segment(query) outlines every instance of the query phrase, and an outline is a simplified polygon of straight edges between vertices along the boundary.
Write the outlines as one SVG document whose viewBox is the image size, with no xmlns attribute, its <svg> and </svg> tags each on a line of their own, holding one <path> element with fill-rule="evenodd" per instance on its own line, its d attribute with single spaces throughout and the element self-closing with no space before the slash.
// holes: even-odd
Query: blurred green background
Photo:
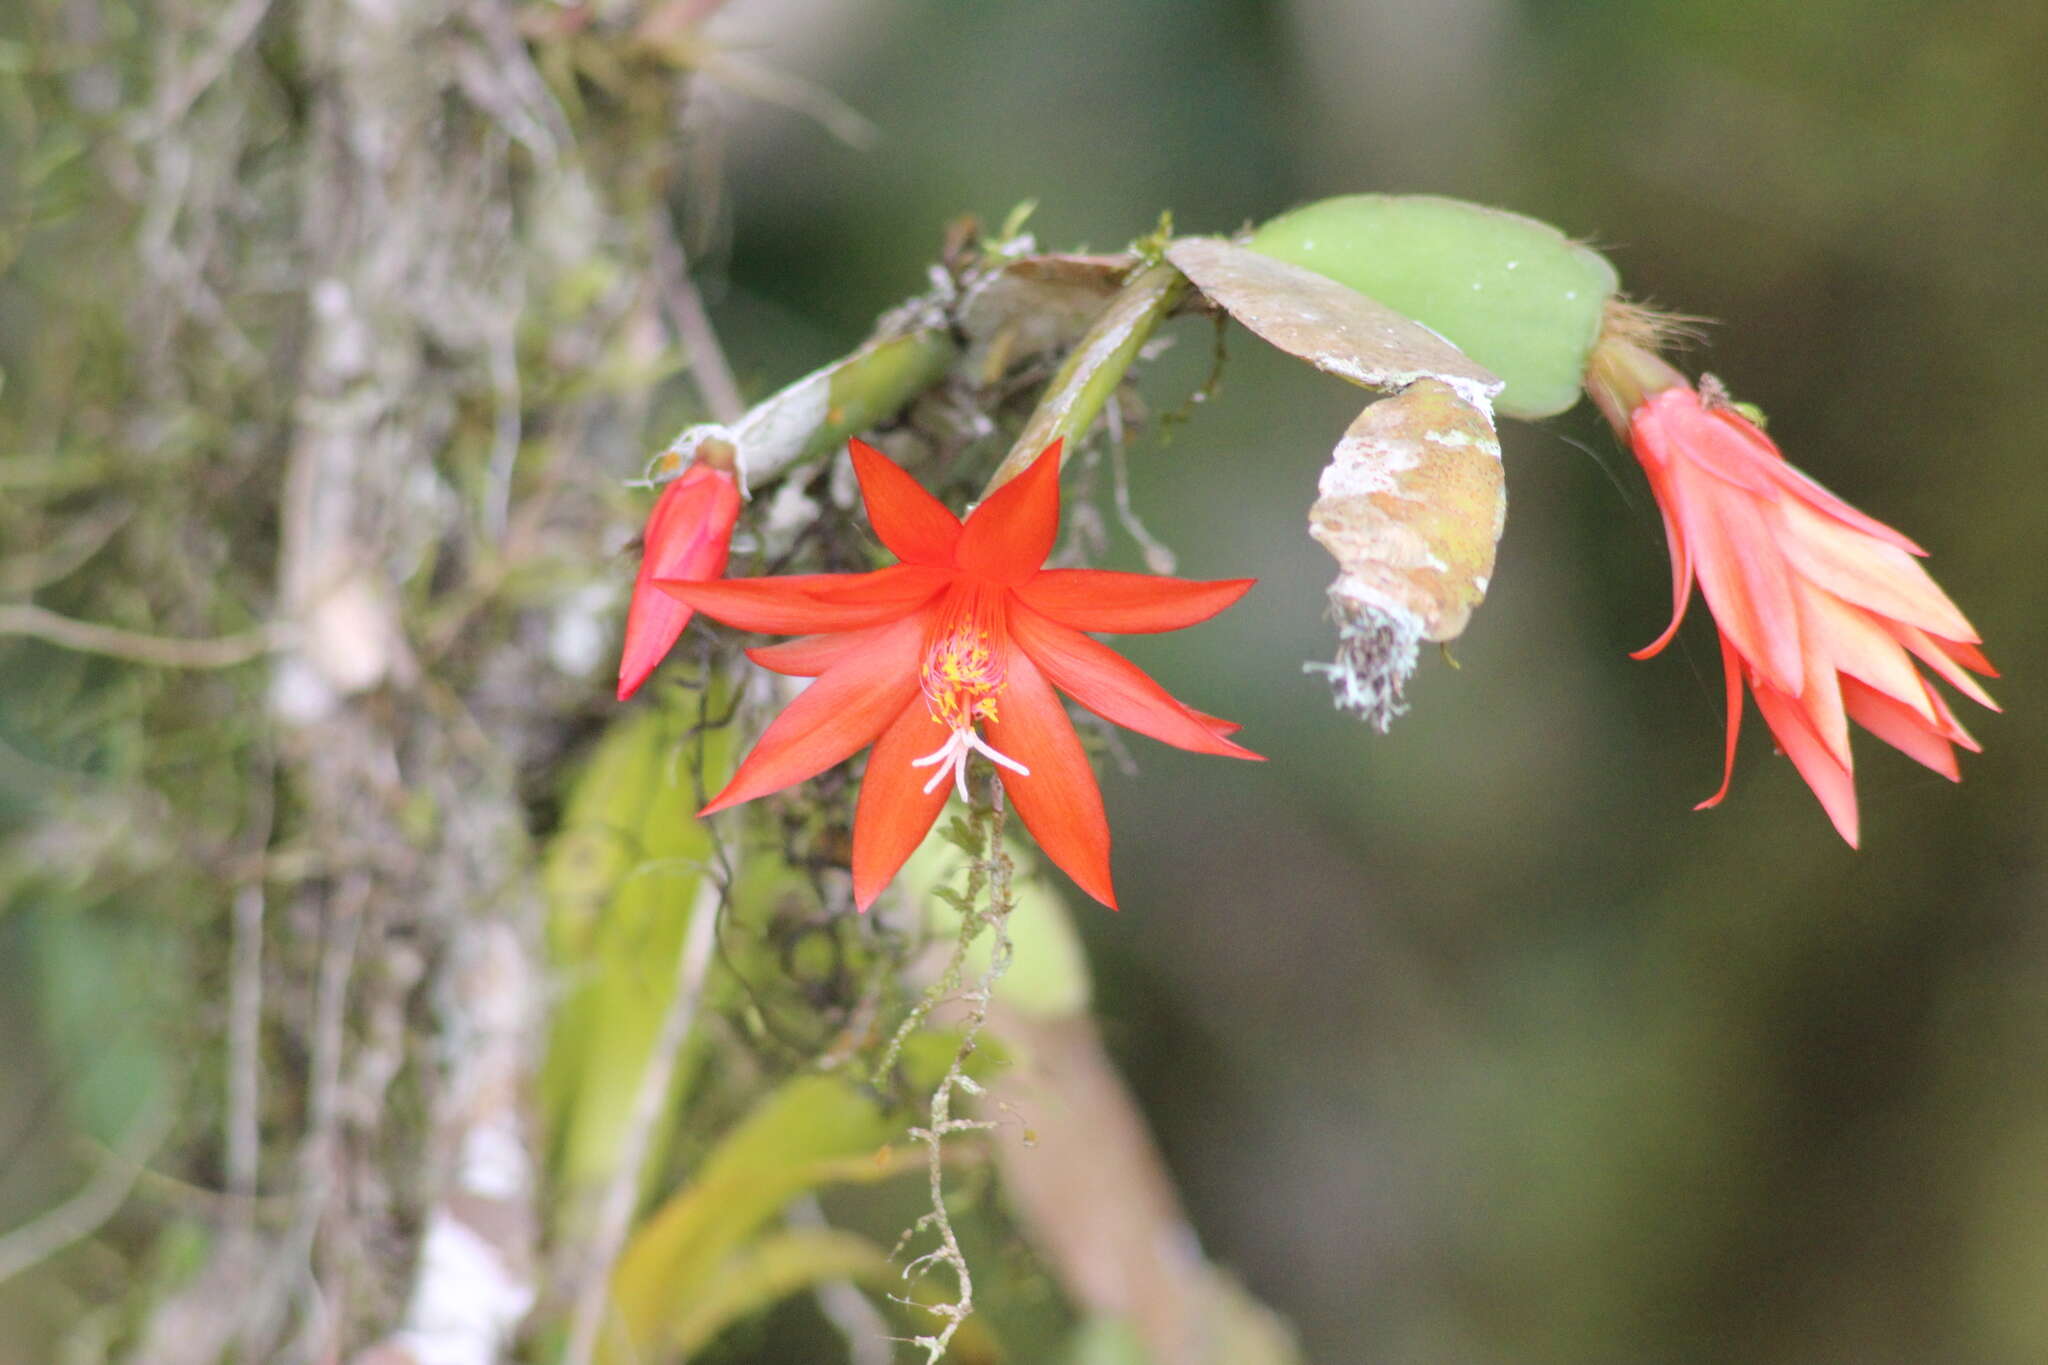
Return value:
<svg viewBox="0 0 2048 1365">
<path fill-rule="evenodd" d="M 1182 230 L 1224 231 L 1322 195 L 1373 189 L 1460 195 L 1538 216 L 1611 252 L 1634 297 L 1716 320 L 1688 368 L 1710 368 L 1763 409 L 1792 460 L 1932 550 L 1931 570 L 1984 634 L 2010 715 L 1963 717 L 1985 746 L 1957 789 L 1865 737 L 1858 745 L 1865 850 L 1845 849 L 1752 713 L 1732 796 L 1713 813 L 1689 810 L 1716 785 L 1722 738 L 1717 650 L 1702 612 L 1655 662 L 1626 658 L 1664 625 L 1669 583 L 1657 516 L 1638 473 L 1589 410 L 1505 431 L 1511 514 L 1491 592 L 1449 666 L 1426 656 L 1405 719 L 1383 738 L 1337 714 L 1301 661 L 1329 657 L 1328 558 L 1304 533 L 1317 470 L 1361 399 L 1235 331 L 1219 396 L 1131 447 L 1134 506 L 1191 577 L 1259 576 L 1246 603 L 1194 632 L 1128 642 L 1129 653 L 1197 707 L 1237 719 L 1268 765 L 1229 767 L 1134 740 L 1139 773 L 1105 775 L 1124 911 L 1083 913 L 1107 1036 L 1147 1107 L 1210 1254 L 1296 1323 L 1315 1362 L 2031 1362 L 2048 1360 L 2048 859 L 2042 708 L 2048 471 L 2037 391 L 2048 364 L 2048 6 L 1855 3 L 1255 0 L 765 0 L 728 6 L 722 39 L 841 96 L 880 130 L 859 150 L 789 110 L 735 96 L 725 106 L 717 194 L 683 203 L 718 325 L 749 395 L 760 395 L 858 343 L 881 310 L 922 289 L 946 219 L 1032 200 L 1042 246 L 1118 248 L 1171 208 Z M 31 1000 L 11 970 L 0 1033 L 91 1032 L 107 984 Z M 1159 409 L 1175 408 L 1208 368 L 1207 326 L 1187 321 L 1146 383 Z M 176 950 L 151 942 L 113 953 L 84 930 L 40 954 L 129 958 L 127 995 L 180 972 Z M 29 1061 L 0 1068 L 0 1113 L 29 1114 L 66 1083 Z M 0 1123 L 0 1178 L 17 1199 L 54 1179 Z M 21 293 L 0 325 L 15 370 L 34 332 Z M 35 925 L 0 923 L 0 951 L 19 961 Z M 22 803 L 40 779 L 16 763 L 0 801 Z M 124 1046 L 115 1034 L 99 1081 L 119 1088 Z M 1139 568 L 1137 546 L 1117 532 L 1112 564 Z M 10 678 L 16 696 L 78 680 Z"/>
<path fill-rule="evenodd" d="M 855 154 L 793 116 L 754 111 L 729 147 L 730 291 L 718 310 L 743 371 L 776 383 L 855 342 L 876 312 L 918 287 L 938 221 L 965 208 L 991 219 L 1030 197 L 1042 245 L 1116 247 L 1170 206 L 1183 230 L 1224 231 L 1314 197 L 1359 190 L 1444 192 L 1538 215 L 1612 253 L 1633 296 L 1716 320 L 1686 367 L 1711 369 L 1765 410 L 1791 459 L 1932 549 L 1931 568 L 1987 638 L 2010 715 L 1965 718 L 1985 746 L 1958 789 L 1859 734 L 1864 851 L 1845 849 L 1751 711 L 1733 795 L 1715 812 L 1689 810 L 1715 787 L 1722 734 L 1718 651 L 1698 606 L 1677 650 L 1632 663 L 1669 611 L 1662 533 L 1641 477 L 1589 410 L 1505 431 L 1511 515 L 1491 593 L 1448 667 L 1426 657 L 1405 719 L 1383 738 L 1337 715 L 1299 661 L 1330 655 L 1320 596 L 1331 564 L 1303 532 L 1316 474 L 1358 397 L 1235 331 L 1221 397 L 1131 456 L 1136 506 L 1191 576 L 1259 575 L 1247 602 L 1197 631 L 1125 643 L 1193 703 L 1236 719 L 1272 763 L 1245 771 L 1138 742 L 1139 777 L 1106 776 L 1126 910 L 1082 917 L 1105 980 L 1100 1010 L 1166 1145 L 1210 1251 L 1301 1325 L 1311 1359 L 1333 1361 L 2031 1361 L 2048 1359 L 2047 728 L 2028 694 L 2044 655 L 2040 377 L 2048 368 L 2048 10 L 2038 5 L 1355 3 L 1350 0 L 931 0 L 851 7 L 785 54 L 877 122 L 879 145 Z M 1152 392 L 1171 407 L 1207 364 L 1206 327 L 1186 322 Z"/>
</svg>

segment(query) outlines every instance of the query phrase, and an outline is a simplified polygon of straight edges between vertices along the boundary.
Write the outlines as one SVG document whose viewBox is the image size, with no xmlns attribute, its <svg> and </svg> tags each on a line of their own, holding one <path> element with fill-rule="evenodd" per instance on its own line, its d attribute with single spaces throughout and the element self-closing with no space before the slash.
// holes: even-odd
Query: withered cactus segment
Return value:
<svg viewBox="0 0 2048 1365">
<path fill-rule="evenodd" d="M 1499 442 L 1490 414 L 1440 380 L 1421 379 L 1364 409 L 1347 430 L 1319 479 L 1319 497 L 1309 512 L 1309 533 L 1336 558 L 1340 571 L 1328 594 L 1340 631 L 1339 660 L 1327 667 L 1339 705 L 1358 712 L 1383 730 L 1402 709 L 1400 693 L 1413 669 L 1418 641 L 1448 641 L 1461 634 L 1488 587 L 1506 514 L 1506 494 Z"/>
</svg>

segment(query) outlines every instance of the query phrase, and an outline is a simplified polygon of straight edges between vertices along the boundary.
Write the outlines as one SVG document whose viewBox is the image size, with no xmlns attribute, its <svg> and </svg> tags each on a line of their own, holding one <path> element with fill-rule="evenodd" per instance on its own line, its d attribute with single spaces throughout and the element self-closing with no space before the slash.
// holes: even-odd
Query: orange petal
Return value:
<svg viewBox="0 0 2048 1365">
<path fill-rule="evenodd" d="M 856 908 L 865 912 L 923 840 L 953 790 L 951 782 L 940 782 L 927 794 L 932 770 L 911 767 L 911 760 L 925 756 L 946 743 L 950 730 L 932 718 L 922 700 L 913 699 L 875 742 L 862 782 L 855 819 L 852 865 Z"/>
<path fill-rule="evenodd" d="M 1057 537 L 1060 505 L 1059 481 L 1061 441 L 1055 440 L 1027 469 L 996 490 L 967 517 L 954 559 L 960 569 L 1012 587 L 1021 584 L 1041 567 Z"/>
<path fill-rule="evenodd" d="M 1001 780 L 1013 804 L 1047 857 L 1068 874 L 1083 891 L 1111 909 L 1116 908 L 1109 867 L 1110 834 L 1096 780 L 1070 722 L 1053 689 L 1027 655 L 1018 650 L 1009 660 L 1008 683 L 1001 697 L 999 719 L 986 723 L 985 734 L 990 745 L 1030 769 L 1028 778 L 1001 769 Z"/>
<path fill-rule="evenodd" d="M 923 631 L 922 621 L 912 618 L 894 624 L 869 649 L 845 660 L 814 681 L 769 726 L 724 789 L 699 814 L 709 814 L 800 782 L 847 758 L 873 741 L 917 694 L 916 658 Z"/>
<path fill-rule="evenodd" d="M 1011 608 L 1009 624 L 1015 644 L 1029 656 L 1053 685 L 1102 718 L 1176 747 L 1202 753 L 1249 759 L 1262 757 L 1222 737 L 1210 724 L 1172 696 L 1136 666 L 1106 646 L 1020 605 Z"/>
<path fill-rule="evenodd" d="M 749 659 L 769 671 L 787 676 L 817 677 L 844 660 L 873 646 L 891 627 L 891 622 L 878 626 L 838 633 L 805 636 L 776 645 L 749 648 L 746 653 Z"/>
<path fill-rule="evenodd" d="M 959 578 L 955 570 L 927 565 L 899 564 L 865 573 L 798 576 L 796 580 L 808 594 L 823 602 L 845 605 L 897 605 L 908 609 L 922 604 Z"/>
<path fill-rule="evenodd" d="M 729 579 L 705 583 L 660 579 L 654 585 L 670 596 L 736 628 L 773 633 L 808 633 L 849 630 L 878 624 L 914 611 L 940 589 L 948 575 L 912 566 L 897 566 L 868 575 L 816 575 L 798 578 Z M 873 581 L 906 568 L 909 572 L 880 585 Z M 827 600 L 823 592 L 838 593 L 849 600 Z"/>
<path fill-rule="evenodd" d="M 848 444 L 873 531 L 884 546 L 906 563 L 950 566 L 961 531 L 961 521 L 905 471 L 875 448 L 855 438 Z"/>
<path fill-rule="evenodd" d="M 1015 589 L 1020 600 L 1045 617 L 1076 630 L 1124 633 L 1154 633 L 1184 628 L 1214 616 L 1240 599 L 1256 579 L 1198 581 L 1144 574 L 1095 570 L 1052 570 L 1040 572 Z"/>
<path fill-rule="evenodd" d="M 1852 777 L 1845 766 L 1836 761 L 1812 729 L 1797 701 L 1766 685 L 1752 687 L 1759 709 L 1778 743 L 1817 798 L 1840 835 L 1853 848 L 1859 845 L 1859 815 Z"/>
</svg>

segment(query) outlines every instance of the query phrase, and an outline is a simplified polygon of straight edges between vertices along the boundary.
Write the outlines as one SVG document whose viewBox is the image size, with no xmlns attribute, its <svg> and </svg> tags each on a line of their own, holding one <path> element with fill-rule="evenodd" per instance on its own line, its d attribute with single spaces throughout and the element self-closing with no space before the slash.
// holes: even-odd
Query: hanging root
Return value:
<svg viewBox="0 0 2048 1365">
<path fill-rule="evenodd" d="M 1342 580 L 1329 593 L 1330 608 L 1338 628 L 1338 646 L 1334 663 L 1304 662 L 1304 672 L 1325 674 L 1332 688 L 1334 704 L 1341 710 L 1351 712 L 1383 733 L 1409 708 L 1403 698 L 1404 689 L 1417 664 L 1422 624 L 1410 613 L 1369 604 L 1340 592 Z"/>
<path fill-rule="evenodd" d="M 909 1344 L 926 1350 L 925 1365 L 938 1365 L 960 1327 L 973 1313 L 973 1278 L 946 1209 L 943 1184 L 944 1142 L 949 1136 L 994 1129 L 993 1121 L 953 1116 L 955 1099 L 983 1094 L 983 1087 L 966 1072 L 989 1012 L 994 985 L 1009 966 L 1012 951 L 1006 923 L 1015 903 L 1012 885 L 1014 867 L 1003 845 L 1004 805 L 1000 781 L 984 767 L 988 800 L 974 802 L 969 828 L 972 832 L 971 858 L 961 890 L 944 895 L 963 912 L 961 932 L 944 972 L 905 1019 L 885 1051 L 880 1072 L 892 1066 L 904 1040 L 927 1019 L 934 1007 L 955 993 L 965 1012 L 960 1038 L 947 1070 L 930 1097 L 928 1123 L 909 1131 L 910 1138 L 926 1147 L 930 1207 L 903 1236 L 897 1250 L 926 1231 L 935 1234 L 937 1246 L 904 1266 L 905 1279 L 921 1278 L 943 1264 L 955 1277 L 955 1293 L 948 1302 L 917 1305 L 941 1320 L 938 1330 L 909 1339 Z M 970 987 L 960 990 L 968 951 L 985 928 L 994 934 L 988 967 Z"/>
</svg>

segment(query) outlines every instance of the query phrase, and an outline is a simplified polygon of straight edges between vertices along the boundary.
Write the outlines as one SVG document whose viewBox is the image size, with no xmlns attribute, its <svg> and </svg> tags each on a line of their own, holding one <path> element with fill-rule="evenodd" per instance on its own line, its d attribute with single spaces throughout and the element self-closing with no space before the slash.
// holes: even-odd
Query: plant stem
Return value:
<svg viewBox="0 0 2048 1365">
<path fill-rule="evenodd" d="M 943 1142 L 950 1135 L 988 1130 L 996 1126 L 989 1120 L 952 1117 L 954 1098 L 980 1095 L 984 1088 L 965 1072 L 989 1013 L 994 985 L 1007 969 L 1012 955 L 1006 920 L 1015 904 L 1012 886 L 1013 864 L 1002 842 L 1005 808 L 1001 783 L 992 772 L 988 776 L 989 799 L 974 805 L 972 825 L 981 835 L 980 848 L 969 867 L 967 884 L 970 901 L 985 885 L 989 896 L 986 910 L 965 915 L 961 938 L 939 988 L 949 990 L 956 986 L 968 948 L 984 927 L 995 935 L 988 967 L 961 999 L 968 1013 L 950 1066 L 931 1097 L 929 1124 L 911 1130 L 909 1136 L 925 1146 L 931 1208 L 913 1225 L 912 1234 L 931 1228 L 940 1244 L 905 1267 L 906 1279 L 944 1263 L 956 1276 L 956 1294 L 950 1302 L 926 1307 L 944 1322 L 939 1332 L 917 1336 L 909 1343 L 927 1350 L 926 1365 L 938 1365 L 956 1332 L 973 1312 L 973 1278 L 945 1207 L 943 1184 Z"/>
</svg>

